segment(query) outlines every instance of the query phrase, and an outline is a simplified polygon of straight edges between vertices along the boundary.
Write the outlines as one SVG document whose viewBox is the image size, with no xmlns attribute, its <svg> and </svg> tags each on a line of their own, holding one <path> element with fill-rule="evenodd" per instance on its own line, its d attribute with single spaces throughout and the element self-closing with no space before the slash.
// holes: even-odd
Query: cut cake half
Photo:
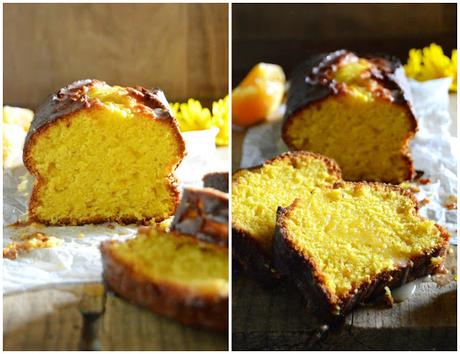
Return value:
<svg viewBox="0 0 460 354">
<path fill-rule="evenodd" d="M 279 208 L 277 215 L 277 227 L 274 245 L 274 260 L 277 270 L 289 276 L 296 284 L 311 304 L 312 309 L 322 318 L 332 322 L 342 318 L 357 305 L 367 301 L 383 293 L 385 287 L 393 288 L 435 272 L 442 266 L 448 244 L 448 233 L 433 222 L 418 215 L 417 211 L 418 205 L 412 194 L 398 187 L 377 183 L 363 183 L 341 182 L 330 188 L 316 189 L 304 194 L 287 208 Z"/>
<path fill-rule="evenodd" d="M 334 161 L 318 154 L 302 151 L 283 154 L 267 161 L 263 165 L 247 169 L 243 169 L 234 173 L 232 179 L 232 250 L 235 257 L 247 271 L 251 273 L 264 283 L 270 283 L 278 277 L 271 264 L 272 248 L 276 219 L 276 211 L 278 206 L 288 206 L 299 196 L 317 187 L 330 186 L 341 179 L 340 169 Z"/>
<path fill-rule="evenodd" d="M 141 227 L 138 237 L 125 242 L 109 241 L 102 243 L 101 250 L 104 270 L 103 277 L 107 286 L 119 295 L 156 313 L 176 320 L 184 324 L 201 326 L 223 331 L 228 327 L 228 250 L 224 248 L 198 240 L 194 237 L 173 232 L 169 233 L 153 227 Z"/>
<path fill-rule="evenodd" d="M 83 80 L 72 83 L 48 98 L 35 114 L 25 141 L 23 157 L 25 166 L 36 179 L 29 204 L 29 218 L 50 225 L 75 225 L 113 221 L 123 223 L 142 223 L 159 222 L 173 215 L 178 204 L 179 194 L 175 182 L 174 171 L 185 155 L 185 144 L 165 97 L 160 90 L 149 91 L 141 87 L 129 87 L 111 86 L 99 80 Z"/>
<path fill-rule="evenodd" d="M 282 129 L 282 137 L 291 150 L 304 150 L 313 151 L 335 159 L 342 169 L 343 179 L 351 181 L 377 181 L 397 184 L 414 177 L 414 169 L 409 150 L 409 143 L 418 128 L 410 100 L 410 93 L 403 66 L 397 58 L 386 56 L 362 56 L 346 50 L 340 50 L 335 52 L 314 56 L 302 64 L 295 70 L 290 82 L 285 119 Z"/>
</svg>

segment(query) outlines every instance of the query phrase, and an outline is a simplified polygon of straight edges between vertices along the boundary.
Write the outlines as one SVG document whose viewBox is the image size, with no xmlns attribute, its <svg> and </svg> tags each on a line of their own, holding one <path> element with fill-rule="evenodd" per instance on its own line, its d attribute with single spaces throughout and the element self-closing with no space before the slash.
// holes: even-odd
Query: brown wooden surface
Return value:
<svg viewBox="0 0 460 354">
<path fill-rule="evenodd" d="M 457 346 L 457 283 L 451 278 L 456 272 L 456 262 L 457 254 L 456 250 L 449 257 L 451 277 L 449 283 L 441 287 L 432 281 L 423 282 L 419 284 L 414 295 L 402 303 L 396 304 L 391 308 L 383 308 L 379 306 L 372 306 L 356 309 L 349 315 L 341 328 L 333 331 L 326 327 L 311 314 L 296 288 L 286 282 L 271 289 L 263 288 L 255 281 L 249 278 L 240 270 L 233 273 L 232 324 L 232 350 L 434 350 L 454 350 Z"/>
<path fill-rule="evenodd" d="M 110 293 L 105 294 L 102 284 L 91 284 L 62 286 L 3 296 L 3 338 L 4 350 L 227 350 L 227 334 L 186 327 L 136 306 Z"/>
<path fill-rule="evenodd" d="M 149 88 L 158 86 L 163 89 L 170 100 L 181 100 L 191 97 L 202 99 L 210 98 L 215 99 L 225 96 L 228 91 L 228 4 L 4 4 L 4 103 L 34 109 L 49 95 L 61 87 L 77 79 L 94 78 L 120 85 L 140 85 Z"/>
<path fill-rule="evenodd" d="M 365 4 L 361 3 L 351 4 L 306 4 L 233 4 L 232 9 L 232 67 L 232 81 L 234 88 L 251 67 L 261 61 L 282 65 L 288 76 L 294 67 L 312 53 L 337 50 L 342 48 L 366 52 L 383 52 L 398 56 L 405 61 L 410 48 L 420 48 L 436 42 L 449 52 L 456 47 L 457 15 L 456 4 Z"/>
</svg>

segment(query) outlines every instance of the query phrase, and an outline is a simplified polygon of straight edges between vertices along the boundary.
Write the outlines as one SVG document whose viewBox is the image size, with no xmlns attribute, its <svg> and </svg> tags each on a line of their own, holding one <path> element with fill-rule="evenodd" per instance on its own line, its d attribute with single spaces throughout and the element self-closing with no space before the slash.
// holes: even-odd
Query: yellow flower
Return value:
<svg viewBox="0 0 460 354">
<path fill-rule="evenodd" d="M 457 50 L 453 50 L 451 58 L 445 55 L 442 49 L 439 45 L 433 43 L 428 47 L 423 48 L 423 50 L 419 49 L 410 49 L 409 54 L 408 63 L 404 66 L 406 75 L 419 81 L 423 81 L 446 77 L 452 77 L 452 83 L 449 90 L 456 91 L 457 89 Z"/>
<path fill-rule="evenodd" d="M 173 114 L 178 121 L 179 127 L 182 132 L 208 129 L 212 127 L 217 127 L 219 131 L 216 137 L 216 144 L 220 146 L 227 146 L 229 140 L 228 117 L 228 95 L 224 98 L 212 103 L 212 112 L 207 108 L 203 107 L 199 101 L 191 98 L 185 103 L 174 103 L 170 104 Z"/>
<path fill-rule="evenodd" d="M 217 101 L 212 103 L 213 126 L 214 126 L 220 129 L 216 137 L 216 144 L 220 146 L 228 146 L 229 140 L 229 134 L 228 103 L 229 105 L 228 99 L 228 95 L 226 97 Z"/>
</svg>

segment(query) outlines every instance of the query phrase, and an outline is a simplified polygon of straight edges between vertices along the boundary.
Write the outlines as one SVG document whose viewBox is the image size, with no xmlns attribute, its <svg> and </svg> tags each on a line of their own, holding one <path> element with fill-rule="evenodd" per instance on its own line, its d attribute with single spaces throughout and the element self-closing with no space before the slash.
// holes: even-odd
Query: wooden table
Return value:
<svg viewBox="0 0 460 354">
<path fill-rule="evenodd" d="M 390 309 L 371 307 L 360 308 L 351 313 L 340 330 L 332 331 L 324 327 L 306 308 L 304 302 L 298 292 L 292 285 L 285 283 L 273 289 L 262 288 L 256 281 L 247 277 L 241 269 L 235 266 L 233 271 L 232 308 L 232 350 L 431 350 L 435 349 L 454 350 L 457 346 L 457 284 L 453 277 L 456 273 L 457 247 L 453 246 L 452 253 L 448 255 L 448 267 L 450 274 L 446 279 L 447 284 L 440 286 L 432 281 L 420 283 L 414 295 L 407 300 Z M 234 130 L 232 137 L 232 170 L 239 167 L 245 131 Z M 452 134 L 457 135 L 456 95 L 451 95 L 450 110 L 453 121 L 451 128 Z"/>
<path fill-rule="evenodd" d="M 228 341 L 227 334 L 187 327 L 165 318 L 153 314 L 118 297 L 110 292 L 106 293 L 101 283 L 62 286 L 31 291 L 5 296 L 3 302 L 4 350 L 198 350 L 226 350 Z"/>
</svg>

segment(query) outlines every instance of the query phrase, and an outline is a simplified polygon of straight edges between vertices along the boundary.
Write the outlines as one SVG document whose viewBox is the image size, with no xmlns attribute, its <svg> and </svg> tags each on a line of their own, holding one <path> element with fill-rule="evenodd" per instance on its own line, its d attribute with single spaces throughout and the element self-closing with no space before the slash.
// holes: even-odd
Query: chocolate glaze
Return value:
<svg viewBox="0 0 460 354">
<path fill-rule="evenodd" d="M 56 93 L 48 97 L 44 103 L 38 108 L 31 123 L 31 125 L 25 140 L 25 146 L 27 145 L 31 137 L 39 130 L 43 127 L 59 119 L 84 108 L 88 108 L 98 103 L 98 99 L 91 99 L 87 94 L 90 88 L 97 86 L 102 86 L 107 85 L 105 82 L 92 79 L 81 80 L 76 81 L 61 89 Z M 138 87 L 132 88 L 128 87 L 126 89 L 130 95 L 144 105 L 152 109 L 157 118 L 172 118 L 169 106 L 163 93 L 160 89 L 155 89 L 150 91 L 142 87 Z"/>
<path fill-rule="evenodd" d="M 224 193 L 216 190 L 205 188 L 203 189 L 189 188 L 184 189 L 180 203 L 171 225 L 171 230 L 184 234 L 192 235 L 201 240 L 219 245 L 224 247 L 228 247 L 228 224 L 229 220 L 228 213 L 228 196 Z"/>
<path fill-rule="evenodd" d="M 352 52 L 345 50 L 339 50 L 334 52 L 326 54 L 320 54 L 312 57 L 304 62 L 294 70 L 290 80 L 290 88 L 288 93 L 287 106 L 285 117 L 286 119 L 308 105 L 332 95 L 337 95 L 344 90 L 344 85 L 333 80 L 333 75 L 342 61 L 346 61 L 350 58 L 358 55 Z M 405 105 L 413 115 L 410 99 L 407 80 L 404 73 L 404 70 L 399 59 L 386 55 L 362 55 L 358 57 L 367 59 L 374 65 L 370 71 L 370 78 L 377 81 L 380 85 L 380 89 L 375 93 L 379 96 L 381 96 L 397 104 Z"/>
<path fill-rule="evenodd" d="M 228 185 L 229 181 L 229 174 L 226 172 L 213 172 L 215 173 L 210 173 L 206 174 L 203 178 L 204 187 L 217 189 L 225 193 L 228 193 L 229 187 Z"/>
</svg>

